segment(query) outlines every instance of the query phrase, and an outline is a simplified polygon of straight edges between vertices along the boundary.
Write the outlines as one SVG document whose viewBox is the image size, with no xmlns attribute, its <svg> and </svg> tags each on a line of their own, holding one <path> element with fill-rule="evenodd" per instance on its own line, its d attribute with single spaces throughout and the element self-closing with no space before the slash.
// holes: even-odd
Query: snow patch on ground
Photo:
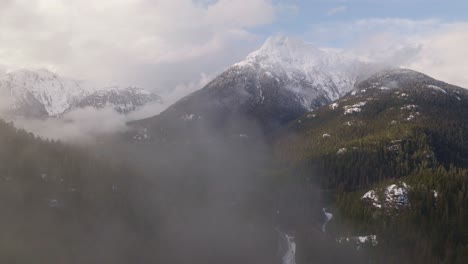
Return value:
<svg viewBox="0 0 468 264">
<path fill-rule="evenodd" d="M 332 104 L 328 107 L 332 110 L 334 110 L 338 108 L 339 106 L 339 104 L 338 103 L 334 103 Z"/>
<path fill-rule="evenodd" d="M 444 93 L 447 94 L 447 92 L 443 89 L 438 86 L 434 85 L 427 85 L 427 88 L 433 89 Z"/>
<path fill-rule="evenodd" d="M 373 246 L 377 246 L 378 244 L 377 236 L 375 235 L 367 235 L 369 236 L 365 236 L 345 237 L 341 237 L 335 240 L 339 243 L 355 243 L 357 247 L 357 250 L 359 250 L 362 245 L 370 243 Z"/>
<path fill-rule="evenodd" d="M 361 200 L 367 201 L 371 203 L 374 207 L 379 209 L 383 207 L 390 208 L 399 208 L 404 207 L 409 205 L 408 193 L 411 187 L 404 182 L 400 182 L 397 184 L 392 184 L 388 186 L 381 191 L 375 190 L 371 190 L 365 193 L 361 198 Z M 383 197 L 378 194 L 383 193 Z"/>
<path fill-rule="evenodd" d="M 366 102 L 362 102 L 352 105 L 343 107 L 345 116 L 346 115 L 356 113 L 358 113 L 362 111 L 361 107 L 366 105 L 368 103 Z"/>
<path fill-rule="evenodd" d="M 339 155 L 344 154 L 348 151 L 347 150 L 346 148 L 342 148 L 338 150 L 337 153 Z"/>
<path fill-rule="evenodd" d="M 416 105 L 406 105 L 402 107 L 401 106 L 401 110 L 410 110 L 410 111 L 418 108 L 418 106 Z"/>
<path fill-rule="evenodd" d="M 366 193 L 365 193 L 361 199 L 371 201 L 373 206 L 377 208 L 381 208 L 382 206 L 379 201 L 379 199 L 377 195 L 375 190 L 371 190 Z"/>
</svg>

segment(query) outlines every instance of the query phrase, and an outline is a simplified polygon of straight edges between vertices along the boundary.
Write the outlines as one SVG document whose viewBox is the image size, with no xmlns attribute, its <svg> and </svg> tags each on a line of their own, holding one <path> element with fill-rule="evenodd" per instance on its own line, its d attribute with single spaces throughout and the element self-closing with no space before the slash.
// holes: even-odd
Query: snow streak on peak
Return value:
<svg viewBox="0 0 468 264">
<path fill-rule="evenodd" d="M 244 69 L 248 69 L 262 73 L 284 81 L 285 86 L 297 91 L 299 90 L 302 96 L 306 98 L 314 98 L 310 94 L 312 90 L 324 92 L 326 97 L 331 101 L 335 100 L 352 89 L 358 78 L 359 73 L 366 63 L 357 57 L 346 53 L 340 50 L 318 48 L 297 38 L 281 36 L 275 36 L 268 39 L 261 48 L 247 56 L 244 60 L 234 65 L 233 68 Z M 312 87 L 308 91 L 304 91 L 301 87 Z M 306 105 L 311 103 L 306 100 Z"/>
</svg>

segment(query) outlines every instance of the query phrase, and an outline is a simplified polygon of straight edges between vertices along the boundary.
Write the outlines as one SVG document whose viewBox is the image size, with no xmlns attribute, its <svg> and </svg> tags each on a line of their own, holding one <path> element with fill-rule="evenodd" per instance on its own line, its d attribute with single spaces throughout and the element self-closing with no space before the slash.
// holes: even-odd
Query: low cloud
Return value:
<svg viewBox="0 0 468 264">
<path fill-rule="evenodd" d="M 72 143 L 86 143 L 91 142 L 101 135 L 119 132 L 125 132 L 127 128 L 125 116 L 120 115 L 111 108 L 101 109 L 90 108 L 79 109 L 69 112 L 59 118 L 34 119 L 19 117 L 8 118 L 14 123 L 16 127 L 30 131 L 43 138 L 60 140 Z"/>
</svg>

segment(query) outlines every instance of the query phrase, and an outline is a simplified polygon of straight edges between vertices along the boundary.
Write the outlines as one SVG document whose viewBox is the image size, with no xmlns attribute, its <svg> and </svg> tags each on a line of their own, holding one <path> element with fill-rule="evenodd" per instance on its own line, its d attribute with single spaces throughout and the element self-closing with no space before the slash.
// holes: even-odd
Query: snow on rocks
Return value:
<svg viewBox="0 0 468 264">
<path fill-rule="evenodd" d="M 193 114 L 186 114 L 182 116 L 181 115 L 181 119 L 185 121 L 187 121 L 198 120 L 202 118 L 203 117 Z"/>
<path fill-rule="evenodd" d="M 398 152 L 400 149 L 400 145 L 392 145 L 386 148 L 389 149 L 387 150 L 394 152 Z"/>
<path fill-rule="evenodd" d="M 402 206 L 407 205 L 409 204 L 408 195 L 408 191 L 410 188 L 406 183 L 402 182 L 399 186 L 395 184 L 390 185 L 386 188 L 385 195 L 386 202 L 390 204 L 398 205 Z"/>
<path fill-rule="evenodd" d="M 338 108 L 339 106 L 339 104 L 338 103 L 334 103 L 332 104 L 328 107 L 332 110 L 334 110 Z"/>
<path fill-rule="evenodd" d="M 337 151 L 337 155 L 341 155 L 346 153 L 347 151 L 347 149 L 345 148 L 341 148 Z"/>
<path fill-rule="evenodd" d="M 400 108 L 403 112 L 403 110 L 408 110 L 410 111 L 418 108 L 418 106 L 416 105 L 406 105 Z"/>
<path fill-rule="evenodd" d="M 150 139 L 150 135 L 148 134 L 148 130 L 149 129 L 145 128 L 143 129 L 136 134 L 133 138 L 138 141 L 142 141 L 145 140 Z"/>
<path fill-rule="evenodd" d="M 373 206 L 377 208 L 381 208 L 382 206 L 379 201 L 379 199 L 375 190 L 370 190 L 363 195 L 361 199 L 364 200 L 371 201 Z"/>
<path fill-rule="evenodd" d="M 377 236 L 375 235 L 367 235 L 369 236 L 365 236 L 345 237 L 341 237 L 335 240 L 339 243 L 353 243 L 358 247 L 355 249 L 359 250 L 360 249 L 362 245 L 369 244 L 373 246 L 377 246 L 378 244 Z"/>
<path fill-rule="evenodd" d="M 388 186 L 382 190 L 371 190 L 365 193 L 361 198 L 361 200 L 369 202 L 373 205 L 372 206 L 379 209 L 383 207 L 388 208 L 396 208 L 396 209 L 410 205 L 408 197 L 408 194 L 411 187 L 404 182 L 400 182 L 397 184 L 392 184 Z"/>
<path fill-rule="evenodd" d="M 362 102 L 352 105 L 343 107 L 345 116 L 346 115 L 356 113 L 358 113 L 362 111 L 361 107 L 366 105 L 368 103 L 366 102 Z"/>
</svg>

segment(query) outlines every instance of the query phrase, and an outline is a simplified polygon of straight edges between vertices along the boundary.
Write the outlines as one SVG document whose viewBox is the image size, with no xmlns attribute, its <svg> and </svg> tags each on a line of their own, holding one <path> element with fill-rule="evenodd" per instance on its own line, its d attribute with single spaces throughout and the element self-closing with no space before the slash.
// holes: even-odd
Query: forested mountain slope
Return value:
<svg viewBox="0 0 468 264">
<path fill-rule="evenodd" d="M 464 263 L 468 256 L 468 95 L 465 89 L 444 83 L 417 72 L 399 69 L 381 72 L 356 85 L 355 90 L 332 104 L 309 113 L 294 122 L 278 136 L 276 147 L 276 157 L 287 170 L 286 175 L 290 175 L 305 183 L 310 182 L 333 194 L 334 221 L 330 225 L 328 234 L 331 238 L 376 235 L 378 245 L 369 245 L 369 258 L 378 263 Z M 307 243 L 302 243 L 303 259 L 314 258 L 307 251 Z M 303 235 L 302 240 L 307 242 L 307 235 Z M 299 230 L 299 234 L 307 234 Z"/>
<path fill-rule="evenodd" d="M 106 160 L 99 158 L 82 148 L 68 146 L 58 142 L 43 140 L 29 133 L 17 129 L 11 124 L 0 121 L 0 208 L 2 215 L 0 222 L 1 229 L 0 244 L 0 263 L 126 263 L 137 258 L 133 247 L 138 246 L 143 247 L 139 254 L 144 254 L 144 247 L 139 240 L 131 240 L 139 231 L 136 224 L 138 220 L 128 198 L 132 184 L 127 184 L 134 173 L 123 165 L 118 165 L 110 159 Z M 118 250 L 119 254 L 112 253 Z"/>
<path fill-rule="evenodd" d="M 139 140 L 153 141 L 160 140 L 173 140 L 175 135 L 186 138 L 190 138 L 202 128 L 230 137 L 255 137 L 250 133 L 253 127 L 261 133 L 267 134 L 297 118 L 306 112 L 329 103 L 351 90 L 362 72 L 367 68 L 371 71 L 371 66 L 357 58 L 336 50 L 323 50 L 303 41 L 292 38 L 280 36 L 276 36 L 268 39 L 261 48 L 253 52 L 240 62 L 233 65 L 201 89 L 181 99 L 160 114 L 156 116 L 131 123 L 140 132 L 134 137 Z"/>
</svg>

